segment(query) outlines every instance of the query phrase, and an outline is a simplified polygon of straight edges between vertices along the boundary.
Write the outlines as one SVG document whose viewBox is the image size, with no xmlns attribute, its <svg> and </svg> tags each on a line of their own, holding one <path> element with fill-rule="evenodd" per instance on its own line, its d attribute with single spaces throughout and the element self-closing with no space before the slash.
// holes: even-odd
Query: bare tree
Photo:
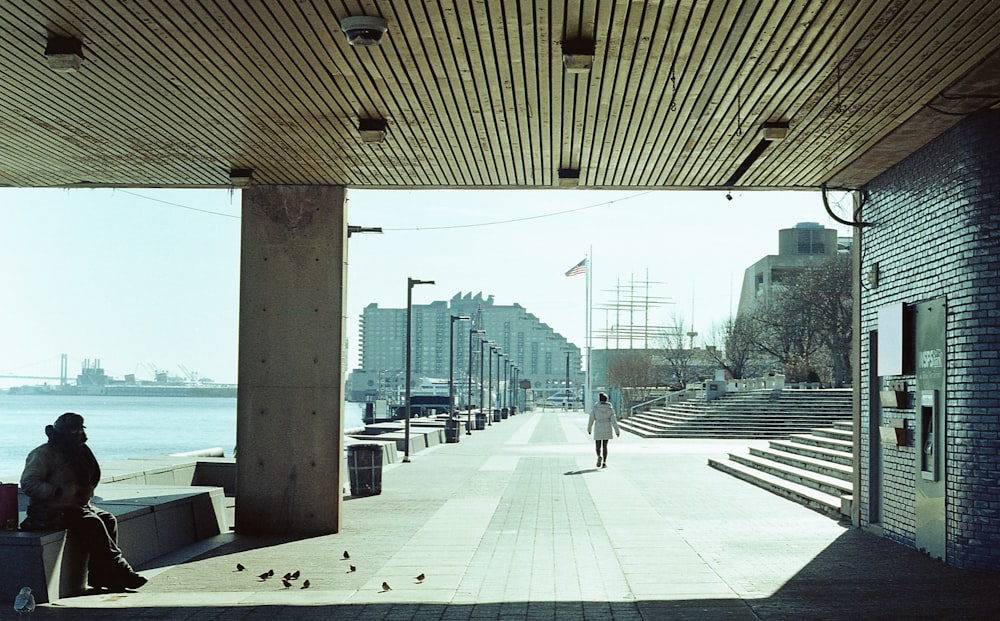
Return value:
<svg viewBox="0 0 1000 621">
<path fill-rule="evenodd" d="M 820 329 L 820 337 L 824 342 L 831 369 L 832 380 L 835 385 L 843 385 L 851 375 L 852 307 L 853 302 L 852 289 L 851 260 L 849 255 L 839 254 L 831 257 L 816 269 L 800 276 L 797 286 L 808 300 L 810 311 Z"/>
<path fill-rule="evenodd" d="M 760 359 L 760 350 L 756 347 L 753 331 L 753 325 L 748 315 L 739 313 L 737 316 L 728 318 L 721 326 L 716 326 L 710 339 L 706 340 L 706 353 L 734 379 L 739 379 L 762 372 L 760 365 L 753 362 Z M 713 341 L 710 345 L 709 340 Z"/>
<path fill-rule="evenodd" d="M 850 373 L 851 329 L 851 291 L 850 258 L 845 255 L 836 255 L 816 266 L 802 271 L 783 282 L 772 286 L 773 296 L 746 313 L 752 341 L 757 348 L 775 358 L 783 368 L 789 381 L 818 381 L 824 379 L 841 384 Z"/>
<path fill-rule="evenodd" d="M 695 353 L 692 342 L 686 347 L 686 334 L 684 328 L 684 319 L 683 315 L 676 313 L 672 315 L 673 327 L 659 342 L 660 348 L 657 352 L 658 357 L 662 360 L 662 366 L 663 383 L 673 388 L 682 388 L 690 382 L 698 380 L 698 371 L 695 367 Z"/>
<path fill-rule="evenodd" d="M 607 365 L 607 381 L 609 386 L 621 389 L 624 402 L 623 409 L 644 401 L 648 399 L 653 387 L 657 384 L 654 364 L 649 350 L 627 350 L 609 359 Z"/>
</svg>

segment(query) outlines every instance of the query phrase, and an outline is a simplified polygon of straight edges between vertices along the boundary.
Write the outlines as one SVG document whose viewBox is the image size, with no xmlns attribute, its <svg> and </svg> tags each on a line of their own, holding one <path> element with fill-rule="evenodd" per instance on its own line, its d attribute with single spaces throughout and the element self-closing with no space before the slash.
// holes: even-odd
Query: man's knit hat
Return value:
<svg viewBox="0 0 1000 621">
<path fill-rule="evenodd" d="M 84 428 L 84 418 L 80 415 L 72 412 L 68 412 L 59 416 L 56 420 L 54 424 L 55 429 L 61 432 L 66 432 Z"/>
</svg>

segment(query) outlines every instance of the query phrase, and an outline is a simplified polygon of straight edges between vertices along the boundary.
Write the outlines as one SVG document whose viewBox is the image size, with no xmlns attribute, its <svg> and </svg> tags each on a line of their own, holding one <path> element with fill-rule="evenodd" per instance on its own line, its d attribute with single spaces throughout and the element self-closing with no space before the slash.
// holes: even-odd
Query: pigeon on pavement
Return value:
<svg viewBox="0 0 1000 621">
<path fill-rule="evenodd" d="M 423 572 L 414 578 L 419 582 L 420 582 L 424 581 L 425 577 L 425 575 Z"/>
<path fill-rule="evenodd" d="M 310 587 L 310 582 L 307 578 L 302 584 L 301 589 L 306 589 Z"/>
<path fill-rule="evenodd" d="M 241 563 L 237 563 L 236 566 L 236 570 L 237 572 L 241 572 L 245 570 L 246 568 Z"/>
<path fill-rule="evenodd" d="M 343 559 L 345 560 L 350 559 L 350 556 L 347 550 L 346 549 L 343 553 Z"/>
<path fill-rule="evenodd" d="M 25 586 L 21 588 L 15 598 L 13 607 L 16 612 L 21 613 L 30 613 L 34 611 L 36 603 L 30 587 Z"/>
<path fill-rule="evenodd" d="M 387 591 L 391 590 L 391 588 L 387 582 L 383 582 L 382 585 L 382 589 L 383 591 Z"/>
</svg>

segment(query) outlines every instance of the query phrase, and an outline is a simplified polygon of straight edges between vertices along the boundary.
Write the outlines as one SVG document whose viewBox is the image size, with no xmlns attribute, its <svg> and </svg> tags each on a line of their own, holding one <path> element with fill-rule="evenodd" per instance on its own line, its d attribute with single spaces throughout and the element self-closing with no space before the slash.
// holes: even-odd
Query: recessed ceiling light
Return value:
<svg viewBox="0 0 1000 621">
<path fill-rule="evenodd" d="M 83 62 L 82 47 L 82 42 L 76 38 L 50 34 L 47 41 L 45 55 L 49 68 L 57 72 L 71 72 L 79 70 Z"/>
</svg>

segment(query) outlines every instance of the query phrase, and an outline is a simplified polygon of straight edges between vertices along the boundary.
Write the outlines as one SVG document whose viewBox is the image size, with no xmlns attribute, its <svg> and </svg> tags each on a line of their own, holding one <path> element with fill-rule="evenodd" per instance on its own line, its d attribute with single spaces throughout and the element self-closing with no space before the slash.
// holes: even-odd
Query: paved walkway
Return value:
<svg viewBox="0 0 1000 621">
<path fill-rule="evenodd" d="M 611 442 L 609 467 L 597 470 L 582 411 L 520 414 L 461 440 L 413 455 L 411 463 L 386 467 L 381 496 L 344 500 L 342 533 L 323 537 L 268 539 L 226 535 L 191 559 L 142 569 L 151 582 L 136 593 L 74 597 L 38 609 L 34 616 L 73 619 L 212 619 L 479 620 L 854 619 L 980 619 L 1000 617 L 1000 574 L 962 571 L 931 560 L 914 551 L 848 527 L 707 467 L 706 457 L 746 448 L 748 441 L 645 440 L 627 434 Z M 297 569 L 302 576 L 285 589 L 279 576 Z M 257 575 L 272 568 L 276 577 L 261 581 Z"/>
</svg>

